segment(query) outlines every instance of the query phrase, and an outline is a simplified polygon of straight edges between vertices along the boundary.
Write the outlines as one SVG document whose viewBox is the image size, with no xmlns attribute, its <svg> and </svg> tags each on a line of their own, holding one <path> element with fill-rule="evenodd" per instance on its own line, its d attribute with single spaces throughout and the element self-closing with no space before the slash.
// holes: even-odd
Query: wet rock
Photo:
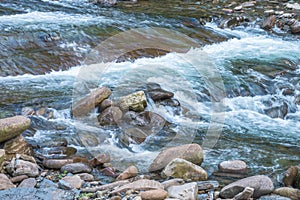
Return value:
<svg viewBox="0 0 300 200">
<path fill-rule="evenodd" d="M 36 154 L 45 159 L 64 159 L 68 158 L 73 155 L 76 154 L 77 150 L 76 148 L 72 147 L 52 147 L 50 148 L 46 148 L 38 149 L 36 153 Z"/>
<path fill-rule="evenodd" d="M 44 141 L 43 143 L 39 144 L 39 147 L 43 148 L 46 147 L 67 147 L 68 143 L 68 141 L 64 138 L 59 138 L 55 139 L 53 141 L 53 139 L 49 141 Z"/>
<path fill-rule="evenodd" d="M 100 166 L 104 164 L 105 163 L 109 163 L 110 161 L 110 155 L 108 154 L 100 154 L 98 155 L 94 158 L 90 160 L 89 159 L 89 164 L 93 167 Z"/>
<path fill-rule="evenodd" d="M 100 113 L 106 109 L 107 108 L 111 107 L 113 104 L 112 100 L 108 99 L 106 99 L 102 101 L 99 107 L 98 112 Z"/>
<path fill-rule="evenodd" d="M 271 193 L 274 189 L 273 183 L 269 177 L 262 175 L 256 175 L 258 176 L 253 176 L 239 180 L 228 185 L 221 189 L 220 196 L 224 198 L 232 198 L 236 195 L 241 192 L 247 187 L 254 188 L 254 192 L 253 197 L 256 198 L 261 197 L 259 196 L 265 195 Z"/>
<path fill-rule="evenodd" d="M 39 108 L 36 112 L 36 115 L 41 116 L 47 119 L 53 119 L 54 117 L 54 110 L 46 107 L 41 107 L 43 108 Z"/>
<path fill-rule="evenodd" d="M 175 178 L 177 179 L 173 179 L 165 181 L 161 183 L 166 191 L 167 187 L 168 188 L 172 186 L 181 185 L 184 183 L 184 180 L 179 178 Z"/>
<path fill-rule="evenodd" d="M 173 99 L 168 99 L 160 102 L 160 106 L 161 105 L 167 108 L 168 110 L 168 112 L 173 113 L 173 115 L 180 115 L 182 109 L 181 108 L 180 102 L 176 99 L 175 99 L 171 98 Z M 169 107 L 170 109 L 168 109 Z"/>
<path fill-rule="evenodd" d="M 264 110 L 266 115 L 267 115 L 272 118 L 280 118 L 285 119 L 283 118 L 287 115 L 288 111 L 288 104 L 285 102 L 278 102 L 279 105 L 274 106 L 266 109 Z"/>
<path fill-rule="evenodd" d="M 235 196 L 234 196 L 233 200 L 248 200 L 248 199 L 250 200 L 253 194 L 254 190 L 253 188 L 247 187 L 243 190 L 243 191 Z"/>
<path fill-rule="evenodd" d="M 104 6 L 112 6 L 116 4 L 117 4 L 117 0 L 91 0 L 92 3 Z"/>
<path fill-rule="evenodd" d="M 154 90 L 147 92 L 147 93 L 152 100 L 155 101 L 160 101 L 173 98 L 174 97 L 174 93 L 161 89 L 156 89 L 158 90 Z"/>
<path fill-rule="evenodd" d="M 27 116 L 31 116 L 35 114 L 35 112 L 33 108 L 31 107 L 23 107 L 21 111 L 22 115 L 26 117 Z"/>
<path fill-rule="evenodd" d="M 87 114 L 97 106 L 104 100 L 108 98 L 111 94 L 111 90 L 110 89 L 105 87 L 101 87 L 94 90 L 89 94 L 85 97 L 74 103 L 72 109 L 73 116 L 78 117 L 83 116 Z"/>
<path fill-rule="evenodd" d="M 236 173 L 247 173 L 247 166 L 245 162 L 240 160 L 235 160 L 231 161 L 224 161 L 220 163 L 218 167 L 221 172 Z"/>
<path fill-rule="evenodd" d="M 172 186 L 167 189 L 169 196 L 169 197 L 174 198 L 181 200 L 197 200 L 198 198 L 197 199 L 198 192 L 198 188 L 197 183 L 193 182 L 192 183 L 188 183 L 183 185 L 177 186 Z"/>
<path fill-rule="evenodd" d="M 300 33 L 300 22 L 298 20 L 294 21 L 294 22 L 291 26 L 290 24 L 291 33 L 296 34 Z"/>
<path fill-rule="evenodd" d="M 6 141 L 19 135 L 28 128 L 29 128 L 30 124 L 30 119 L 26 117 L 22 116 L 15 116 L 8 118 L 0 119 L 0 142 Z"/>
<path fill-rule="evenodd" d="M 217 181 L 212 181 L 208 180 L 210 181 L 201 181 L 197 182 L 198 186 L 198 190 L 200 191 L 201 190 L 210 190 L 217 189 L 219 186 L 219 182 Z"/>
<path fill-rule="evenodd" d="M 81 188 L 83 183 L 85 182 L 77 175 L 73 175 L 75 176 L 67 176 L 60 180 L 59 183 L 61 183 L 61 180 L 67 182 L 70 186 L 71 184 L 72 190 L 73 188 L 77 189 Z"/>
<path fill-rule="evenodd" d="M 299 171 L 298 167 L 294 166 L 290 166 L 292 167 L 289 167 L 287 171 L 286 171 L 284 175 L 283 179 L 282 183 L 283 182 L 285 186 L 293 186 L 297 179 L 297 174 L 298 176 Z"/>
<path fill-rule="evenodd" d="M 298 3 L 292 3 L 294 4 L 288 3 L 286 6 L 286 8 L 296 10 L 300 10 L 300 4 Z"/>
<path fill-rule="evenodd" d="M 294 100 L 294 103 L 298 105 L 300 105 L 300 95 L 297 95 Z"/>
<path fill-rule="evenodd" d="M 27 175 L 21 175 L 19 176 L 13 177 L 10 179 L 12 182 L 13 183 L 18 183 L 24 180 L 25 179 L 29 178 L 28 177 Z"/>
<path fill-rule="evenodd" d="M 22 154 L 33 155 L 33 151 L 32 146 L 27 143 L 27 141 L 22 137 L 24 136 L 18 136 L 6 142 L 5 143 L 4 147 L 6 155 L 7 154 Z"/>
<path fill-rule="evenodd" d="M 124 132 L 121 139 L 123 143 L 128 145 L 130 140 L 131 140 L 138 144 L 144 142 L 147 137 L 152 134 L 158 134 L 164 126 L 166 122 L 164 118 L 157 114 L 153 112 L 149 111 L 145 111 L 145 112 L 138 113 L 132 112 L 127 112 L 124 116 L 122 121 L 122 125 Z"/>
<path fill-rule="evenodd" d="M 50 169 L 61 169 L 61 167 L 67 164 L 73 163 L 73 159 L 45 159 L 43 162 L 43 166 Z"/>
<path fill-rule="evenodd" d="M 273 28 L 276 22 L 276 16 L 274 15 L 269 16 L 267 19 L 266 18 L 262 24 L 262 28 L 265 29 L 269 30 L 269 29 Z"/>
<path fill-rule="evenodd" d="M 38 189 L 34 188 L 12 188 L 12 189 L 0 191 L 0 199 L 3 200 L 21 199 L 24 200 L 30 200 L 45 199 L 45 197 L 50 200 L 56 200 L 60 199 L 67 200 L 74 200 L 79 195 L 79 191 L 73 190 L 68 191 L 64 190 L 49 188 Z"/>
<path fill-rule="evenodd" d="M 163 187 L 162 184 L 157 181 L 144 179 L 140 179 L 142 180 L 138 180 L 131 183 L 129 183 L 118 188 L 112 191 L 111 194 L 113 194 L 129 190 L 147 190 L 162 189 L 163 191 Z"/>
<path fill-rule="evenodd" d="M 16 187 L 15 186 L 8 177 L 4 174 L 0 174 L 0 190 L 6 190 L 12 188 Z"/>
<path fill-rule="evenodd" d="M 228 19 L 223 20 L 220 25 L 220 28 L 229 28 L 238 26 L 243 22 L 248 21 L 248 19 L 242 16 L 234 16 L 236 17 L 231 17 Z"/>
<path fill-rule="evenodd" d="M 98 121 L 101 126 L 110 125 L 114 125 L 118 124 L 118 123 L 122 117 L 122 111 L 117 107 L 108 107 L 102 112 L 98 116 Z"/>
<path fill-rule="evenodd" d="M 22 188 L 34 188 L 37 183 L 36 179 L 34 178 L 29 178 L 24 180 L 19 184 L 19 186 L 17 187 Z"/>
<path fill-rule="evenodd" d="M 280 187 L 282 188 L 277 188 L 274 192 L 274 194 L 281 195 L 279 196 L 287 197 L 293 200 L 299 200 L 300 198 L 300 190 L 298 189 L 287 187 Z"/>
<path fill-rule="evenodd" d="M 15 176 L 26 175 L 29 177 L 37 177 L 39 174 L 39 168 L 37 164 L 31 162 L 13 158 L 10 163 L 6 166 L 6 170 L 7 170 L 9 174 L 15 177 Z"/>
<path fill-rule="evenodd" d="M 64 165 L 61 169 L 61 173 L 62 172 L 66 171 L 71 173 L 73 174 L 82 173 L 90 173 L 92 170 L 92 168 L 88 165 L 84 163 L 70 163 L 72 164 L 68 164 Z"/>
<path fill-rule="evenodd" d="M 196 165 L 190 162 L 180 158 L 175 158 L 177 159 L 172 160 L 165 168 L 162 173 L 163 177 L 164 176 L 176 178 L 181 178 L 186 181 L 187 180 L 200 181 L 207 180 L 208 176 L 205 170 L 199 166 Z"/>
<path fill-rule="evenodd" d="M 147 106 L 147 102 L 145 94 L 143 91 L 139 91 L 132 94 L 126 96 L 120 99 L 120 106 L 121 110 L 126 111 L 130 111 L 128 110 L 139 112 L 144 111 L 145 107 Z"/>
<path fill-rule="evenodd" d="M 118 176 L 116 180 L 123 180 L 131 178 L 137 176 L 138 172 L 138 168 L 132 165 L 133 166 L 130 166 L 126 169 Z"/>
<path fill-rule="evenodd" d="M 86 173 L 80 173 L 82 174 L 77 174 L 80 178 L 81 180 L 86 181 L 94 181 L 94 179 L 93 175 Z"/>
<path fill-rule="evenodd" d="M 177 158 L 181 158 L 200 166 L 203 160 L 203 151 L 199 144 L 188 144 L 175 147 L 168 148 L 162 151 L 155 159 L 150 166 L 149 169 L 150 172 L 157 171 L 162 169 L 170 162 L 174 159 Z"/>
<path fill-rule="evenodd" d="M 143 192 L 139 195 L 141 195 L 142 200 L 163 200 L 168 196 L 168 192 L 167 192 L 164 190 L 151 190 Z"/>
</svg>

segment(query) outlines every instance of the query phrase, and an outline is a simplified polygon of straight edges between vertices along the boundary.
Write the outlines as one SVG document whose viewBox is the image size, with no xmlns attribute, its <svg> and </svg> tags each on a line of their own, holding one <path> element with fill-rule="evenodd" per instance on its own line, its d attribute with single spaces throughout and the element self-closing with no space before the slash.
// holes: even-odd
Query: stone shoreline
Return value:
<svg viewBox="0 0 300 200">
<path fill-rule="evenodd" d="M 110 154 L 100 153 L 94 157 L 84 157 L 76 154 L 76 149 L 69 147 L 66 141 L 54 141 L 50 146 L 46 144 L 42 147 L 31 147 L 21 134 L 23 131 L 30 128 L 30 119 L 25 116 L 16 116 L 11 118 L 0 119 L 0 134 L 3 148 L 1 150 L 0 199 L 37 199 L 41 198 L 58 199 L 97 199 L 102 200 L 106 199 L 115 200 L 123 199 L 142 200 L 161 200 L 166 199 L 170 200 L 223 199 L 244 200 L 249 199 L 272 200 L 300 199 L 300 166 L 291 166 L 283 176 L 282 186 L 275 189 L 272 180 L 266 175 L 249 176 L 246 162 L 239 160 L 222 161 L 219 165 L 219 169 L 213 175 L 225 178 L 231 177 L 232 183 L 221 186 L 219 182 L 212 179 L 201 165 L 204 159 L 203 149 L 197 144 L 187 144 L 163 149 L 154 160 L 146 173 L 141 173 L 137 166 L 130 165 L 123 171 L 117 171 L 111 163 Z M 149 135 L 158 133 L 152 128 L 161 126 L 161 131 L 167 123 L 165 119 L 158 115 L 149 111 L 145 111 L 149 98 L 163 106 L 171 106 L 175 110 L 174 114 L 182 111 L 179 100 L 173 98 L 174 94 L 161 88 L 158 84 L 149 83 L 141 90 L 123 97 L 118 101 L 114 102 L 108 98 L 112 93 L 108 87 L 97 88 L 85 97 L 75 103 L 72 110 L 74 118 L 80 119 L 98 106 L 98 115 L 97 119 L 100 126 L 106 126 L 123 125 L 124 130 L 124 121 L 129 128 L 136 127 L 145 131 L 141 133 L 125 131 L 121 138 L 122 144 L 127 145 L 131 143 L 141 144 Z M 48 148 L 47 155 L 37 154 L 36 148 Z M 34 115 L 34 112 L 26 112 L 26 114 Z M 103 179 L 99 178 L 99 173 Z"/>
</svg>

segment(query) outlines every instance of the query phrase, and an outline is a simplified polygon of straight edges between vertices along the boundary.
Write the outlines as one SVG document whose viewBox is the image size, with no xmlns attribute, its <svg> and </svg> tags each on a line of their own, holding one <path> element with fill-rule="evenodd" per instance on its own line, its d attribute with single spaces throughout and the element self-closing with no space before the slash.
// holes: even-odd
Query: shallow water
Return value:
<svg viewBox="0 0 300 200">
<path fill-rule="evenodd" d="M 122 168 L 129 163 L 137 163 L 143 172 L 161 147 L 193 142 L 207 146 L 204 167 L 210 172 L 217 168 L 218 163 L 224 160 L 241 159 L 246 161 L 249 166 L 250 174 L 269 174 L 278 180 L 287 166 L 299 164 L 300 158 L 299 134 L 300 106 L 294 103 L 296 96 L 300 94 L 300 42 L 293 37 L 283 37 L 271 35 L 256 27 L 243 28 L 239 26 L 236 30 L 220 29 L 212 22 L 200 27 L 187 27 L 182 22 L 182 18 L 173 16 L 169 12 L 165 15 L 142 14 L 137 11 L 130 13 L 122 8 L 100 8 L 85 1 L 66 1 L 31 1 L 25 4 L 17 1 L 1 1 L 0 6 L 0 45 L 3 50 L 0 54 L 0 75 L 1 117 L 6 117 L 21 113 L 21 109 L 27 106 L 36 108 L 49 107 L 54 111 L 54 119 L 48 120 L 41 117 L 32 118 L 35 135 L 26 137 L 30 140 L 35 139 L 37 143 L 58 138 L 65 138 L 82 153 L 96 153 L 105 151 L 111 153 L 113 161 L 117 160 L 114 166 Z M 137 90 L 147 82 L 157 82 L 165 89 L 173 92 L 186 112 L 179 117 L 150 102 L 147 109 L 157 112 L 174 125 L 172 129 L 176 136 L 165 137 L 151 136 L 141 145 L 132 145 L 128 148 L 120 147 L 117 136 L 120 130 L 99 128 L 92 115 L 84 122 L 71 118 L 70 111 L 72 100 L 79 92 L 87 93 L 90 89 L 100 86 L 109 86 L 113 91 L 113 99 Z M 178 53 L 170 53 L 162 57 L 144 58 L 119 63 L 111 62 L 99 64 L 98 68 L 88 68 L 93 77 L 81 84 L 79 81 L 90 58 L 100 53 L 97 45 L 109 37 L 126 30 L 152 26 L 166 28 L 171 32 L 178 31 L 191 37 L 196 44 L 191 50 Z M 288 113 L 281 118 L 269 116 L 278 113 L 279 108 Z M 173 40 L 171 36 L 169 44 L 180 45 L 178 38 Z M 211 139 L 212 145 L 204 139 L 206 135 L 215 136 Z M 222 102 L 218 108 L 217 102 Z M 151 37 L 150 33 L 144 37 Z"/>
</svg>

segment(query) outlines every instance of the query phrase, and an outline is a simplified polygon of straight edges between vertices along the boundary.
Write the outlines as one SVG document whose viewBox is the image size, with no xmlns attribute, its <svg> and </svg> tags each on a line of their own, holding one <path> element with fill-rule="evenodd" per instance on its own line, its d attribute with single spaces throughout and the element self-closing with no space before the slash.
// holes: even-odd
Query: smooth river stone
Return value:
<svg viewBox="0 0 300 200">
<path fill-rule="evenodd" d="M 15 116 L 8 118 L 0 119 L 0 142 L 6 141 L 19 135 L 28 128 L 29 128 L 30 124 L 30 119 L 26 117 L 22 116 Z"/>
<path fill-rule="evenodd" d="M 230 161 L 224 161 L 220 163 L 218 167 L 221 172 L 236 173 L 247 173 L 247 166 L 245 162 L 240 160 L 234 160 Z"/>
</svg>

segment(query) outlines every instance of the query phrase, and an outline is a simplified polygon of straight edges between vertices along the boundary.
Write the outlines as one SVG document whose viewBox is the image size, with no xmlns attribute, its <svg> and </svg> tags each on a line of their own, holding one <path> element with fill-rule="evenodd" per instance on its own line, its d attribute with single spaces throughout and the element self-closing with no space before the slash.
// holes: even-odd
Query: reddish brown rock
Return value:
<svg viewBox="0 0 300 200">
<path fill-rule="evenodd" d="M 50 169 L 61 169 L 61 167 L 67 164 L 73 163 L 73 159 L 45 159 L 43 162 L 43 166 Z"/>
<path fill-rule="evenodd" d="M 142 199 L 143 200 L 163 200 L 168 197 L 168 192 L 164 190 L 159 189 L 157 190 L 151 190 L 143 192 L 140 194 Z"/>
<path fill-rule="evenodd" d="M 105 163 L 109 163 L 110 161 L 110 155 L 108 154 L 100 154 L 98 155 L 94 158 L 90 160 L 89 159 L 89 164 L 94 167 L 103 165 Z"/>
<path fill-rule="evenodd" d="M 125 171 L 118 176 L 116 180 L 123 180 L 137 176 L 138 172 L 138 168 L 134 166 L 129 166 Z"/>
<path fill-rule="evenodd" d="M 4 190 L 12 188 L 16 187 L 15 186 L 9 179 L 5 174 L 0 174 L 0 190 Z"/>
</svg>

